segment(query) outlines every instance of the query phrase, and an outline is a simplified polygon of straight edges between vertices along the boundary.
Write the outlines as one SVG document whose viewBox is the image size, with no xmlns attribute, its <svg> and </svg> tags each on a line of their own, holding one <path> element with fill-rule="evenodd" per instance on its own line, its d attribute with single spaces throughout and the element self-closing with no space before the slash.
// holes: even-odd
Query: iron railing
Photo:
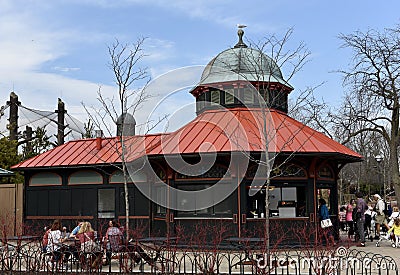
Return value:
<svg viewBox="0 0 400 275">
<path fill-rule="evenodd" d="M 30 272 L 36 274 L 71 274 L 75 273 L 96 274 L 126 273 L 133 274 L 140 274 L 144 273 L 153 274 L 339 274 L 398 274 L 398 268 L 395 260 L 389 256 L 384 256 L 377 253 L 368 253 L 354 249 L 350 249 L 343 247 L 336 248 L 316 247 L 270 251 L 269 256 L 261 250 L 251 249 L 235 250 L 228 247 L 216 250 L 210 249 L 196 249 L 192 247 L 165 247 L 152 249 L 150 245 L 145 247 L 143 253 L 133 249 L 134 245 L 127 246 L 119 251 L 113 251 L 110 264 L 106 266 L 102 264 L 104 260 L 102 251 L 91 253 L 68 249 L 62 249 L 56 253 L 49 253 L 43 252 L 40 242 L 22 242 L 18 244 L 8 243 L 0 247 L 0 269 L 2 274 L 10 274 L 20 272 Z M 149 257 L 142 257 L 144 252 Z"/>
</svg>

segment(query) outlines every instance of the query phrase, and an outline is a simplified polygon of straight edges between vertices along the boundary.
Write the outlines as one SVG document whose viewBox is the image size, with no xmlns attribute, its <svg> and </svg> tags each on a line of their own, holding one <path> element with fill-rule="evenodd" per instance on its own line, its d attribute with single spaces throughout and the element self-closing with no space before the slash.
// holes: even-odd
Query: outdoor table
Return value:
<svg viewBox="0 0 400 275">
<path fill-rule="evenodd" d="M 68 261 L 69 258 L 72 254 L 77 261 L 79 256 L 79 255 L 78 251 L 80 247 L 80 245 L 79 240 L 78 240 L 73 237 L 71 237 L 64 240 L 65 241 L 55 244 L 60 247 L 60 251 L 63 255 L 63 257 L 64 261 Z"/>
<path fill-rule="evenodd" d="M 231 237 L 226 239 L 226 241 L 230 242 L 233 245 L 238 247 L 239 248 L 243 248 L 243 246 L 249 246 L 252 248 L 260 247 L 265 241 L 265 238 L 255 237 Z"/>
<path fill-rule="evenodd" d="M 149 237 L 145 238 L 142 238 L 137 241 L 140 243 L 145 243 L 143 244 L 150 243 L 160 246 L 166 246 L 172 243 L 174 243 L 175 244 L 178 238 L 176 237 Z"/>
<path fill-rule="evenodd" d="M 161 253 L 161 251 L 171 246 L 171 245 L 175 246 L 177 243 L 178 238 L 176 237 L 148 237 L 146 238 L 142 238 L 138 240 L 139 243 L 145 247 L 150 250 L 154 250 L 156 255 L 153 262 L 154 265 L 156 260 L 157 261 L 164 265 L 167 264 L 171 264 L 176 265 L 176 263 L 170 259 L 164 257 L 163 253 Z M 132 244 L 134 245 L 133 241 Z"/>
<path fill-rule="evenodd" d="M 148 238 L 144 238 L 138 239 L 138 242 L 142 245 L 149 249 L 154 250 L 158 253 L 162 250 L 172 245 L 176 245 L 178 237 L 146 237 Z M 133 245 L 135 243 L 133 242 L 129 242 Z"/>
<path fill-rule="evenodd" d="M 36 241 L 40 240 L 41 236 L 23 235 L 21 236 L 9 236 L 4 239 L 2 239 L 2 241 L 4 244 L 14 248 L 17 252 L 18 253 L 20 253 L 24 247 L 31 244 Z M 14 243 L 9 241 L 13 241 L 16 243 Z"/>
</svg>

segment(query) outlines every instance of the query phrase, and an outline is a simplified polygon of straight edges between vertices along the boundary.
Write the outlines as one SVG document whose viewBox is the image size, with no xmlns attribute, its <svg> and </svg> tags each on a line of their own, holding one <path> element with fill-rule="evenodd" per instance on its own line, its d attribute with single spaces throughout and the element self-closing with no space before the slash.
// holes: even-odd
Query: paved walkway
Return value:
<svg viewBox="0 0 400 275">
<path fill-rule="evenodd" d="M 341 234 L 341 241 L 338 245 L 351 249 L 355 249 L 367 253 L 380 254 L 384 256 L 389 256 L 393 258 L 396 262 L 397 266 L 400 270 L 400 248 L 394 248 L 391 246 L 391 242 L 388 240 L 384 240 L 379 243 L 379 247 L 376 246 L 377 240 L 373 240 L 372 242 L 369 240 L 366 241 L 366 246 L 364 247 L 356 247 L 357 243 L 348 240 L 347 236 L 347 232 L 345 232 Z"/>
</svg>

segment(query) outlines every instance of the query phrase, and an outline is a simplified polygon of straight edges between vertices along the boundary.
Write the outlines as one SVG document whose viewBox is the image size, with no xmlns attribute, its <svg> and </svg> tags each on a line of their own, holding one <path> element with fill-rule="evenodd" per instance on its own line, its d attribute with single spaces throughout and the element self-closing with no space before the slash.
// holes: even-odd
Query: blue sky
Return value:
<svg viewBox="0 0 400 275">
<path fill-rule="evenodd" d="M 108 67 L 109 57 L 106 49 L 116 38 L 125 43 L 133 42 L 142 36 L 147 38 L 144 48 L 148 56 L 142 61 L 149 69 L 153 78 L 170 70 L 193 65 L 204 65 L 214 56 L 237 43 L 236 23 L 246 24 L 245 39 L 257 41 L 271 34 L 282 35 L 291 27 L 295 28 L 292 38 L 293 47 L 301 41 L 305 43 L 312 54 L 310 61 L 289 83 L 298 91 L 325 82 L 317 91 L 317 96 L 325 99 L 330 105 L 337 105 L 344 92 L 341 82 L 341 76 L 333 71 L 346 68 L 350 62 L 350 51 L 340 48 L 341 41 L 337 37 L 340 33 L 349 34 L 357 30 L 365 31 L 369 28 L 380 30 L 386 27 L 396 27 L 400 21 L 400 2 L 394 0 L 381 2 L 371 1 L 272 1 L 196 0 L 187 1 L 137 0 L 31 0 L 0 0 L 0 105 L 4 105 L 13 89 L 23 105 L 42 110 L 55 110 L 58 96 L 65 102 L 68 112 L 82 120 L 86 117 L 81 104 L 82 100 L 87 105 L 96 104 L 96 93 L 100 85 L 105 93 L 112 94 L 115 90 L 112 71 Z M 4 115 L 0 122 L 4 125 Z"/>
</svg>

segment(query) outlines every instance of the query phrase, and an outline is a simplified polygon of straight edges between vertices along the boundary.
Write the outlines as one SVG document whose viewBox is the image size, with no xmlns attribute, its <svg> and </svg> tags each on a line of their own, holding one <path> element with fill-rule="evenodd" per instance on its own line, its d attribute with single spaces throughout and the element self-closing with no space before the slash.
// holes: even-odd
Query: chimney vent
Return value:
<svg viewBox="0 0 400 275">
<path fill-rule="evenodd" d="M 102 144 L 103 132 L 102 130 L 95 130 L 96 142 L 96 149 L 99 150 L 102 148 Z"/>
</svg>

